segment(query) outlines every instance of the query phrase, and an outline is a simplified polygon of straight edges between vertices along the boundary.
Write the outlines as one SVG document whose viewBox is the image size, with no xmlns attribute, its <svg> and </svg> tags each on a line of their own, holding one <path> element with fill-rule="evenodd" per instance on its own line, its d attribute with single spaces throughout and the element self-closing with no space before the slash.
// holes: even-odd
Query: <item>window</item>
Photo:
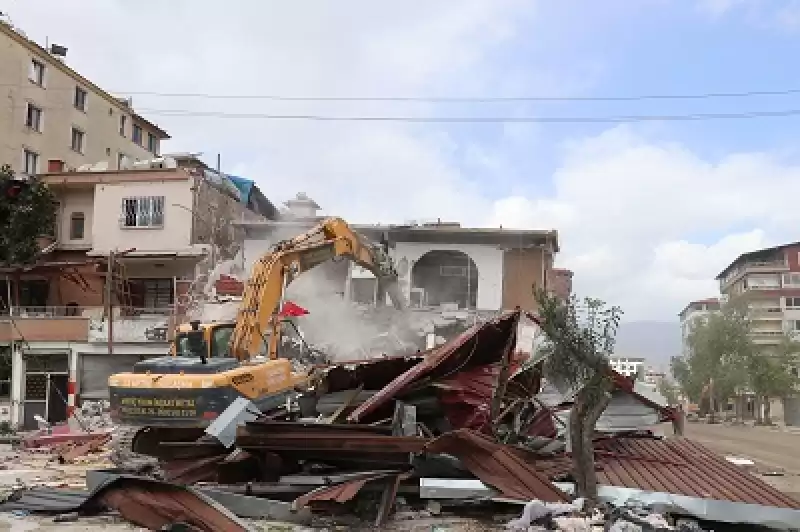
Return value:
<svg viewBox="0 0 800 532">
<path fill-rule="evenodd" d="M 122 153 L 118 153 L 117 167 L 119 171 L 123 169 L 124 161 L 127 156 L 126 155 Z"/>
<path fill-rule="evenodd" d="M 142 309 L 147 309 L 146 312 L 161 311 L 168 309 L 174 301 L 173 280 L 170 278 L 139 278 L 130 280 L 131 302 L 134 307 Z"/>
<path fill-rule="evenodd" d="M 790 323 L 790 330 L 795 331 L 800 331 L 800 320 L 791 320 Z"/>
<path fill-rule="evenodd" d="M 147 133 L 148 141 L 148 150 L 155 155 L 158 155 L 158 144 L 156 136 L 151 133 Z"/>
<path fill-rule="evenodd" d="M 141 146 L 143 141 L 142 136 L 142 128 L 139 126 L 134 124 L 133 126 L 132 133 L 132 139 L 134 143 Z"/>
<path fill-rule="evenodd" d="M 37 85 L 44 87 L 45 67 L 43 63 L 34 59 L 31 63 L 30 80 Z"/>
<path fill-rule="evenodd" d="M 30 129 L 34 131 L 41 132 L 42 114 L 42 109 L 28 102 L 26 110 L 26 126 Z"/>
<path fill-rule="evenodd" d="M 786 300 L 786 307 L 789 308 L 800 308 L 800 297 L 787 297 Z"/>
<path fill-rule="evenodd" d="M 73 127 L 71 133 L 71 147 L 73 151 L 83 154 L 84 152 L 85 137 L 85 133 L 78 129 Z"/>
<path fill-rule="evenodd" d="M 75 212 L 71 214 L 70 223 L 70 240 L 81 240 L 84 238 L 85 222 L 85 217 L 84 213 L 80 212 Z"/>
<path fill-rule="evenodd" d="M 120 116 L 119 125 L 119 132 L 122 137 L 126 137 L 127 121 L 127 116 L 123 115 Z"/>
<path fill-rule="evenodd" d="M 86 91 L 80 87 L 76 87 L 75 91 L 74 104 L 75 108 L 81 111 L 86 111 L 86 107 L 88 95 Z"/>
<path fill-rule="evenodd" d="M 783 284 L 790 286 L 800 286 L 800 273 L 787 273 L 783 275 Z"/>
<path fill-rule="evenodd" d="M 124 198 L 122 205 L 122 213 L 121 222 L 123 227 L 130 228 L 152 228 L 163 227 L 164 216 L 163 212 L 165 196 L 151 196 L 147 197 Z"/>
<path fill-rule="evenodd" d="M 26 175 L 34 175 L 37 173 L 39 156 L 38 154 L 32 151 L 26 149 L 24 152 L 23 170 Z"/>
<path fill-rule="evenodd" d="M 211 357 L 224 357 L 229 355 L 229 347 L 230 341 L 234 328 L 232 327 L 219 327 L 215 329 L 212 337 L 211 352 Z"/>
</svg>

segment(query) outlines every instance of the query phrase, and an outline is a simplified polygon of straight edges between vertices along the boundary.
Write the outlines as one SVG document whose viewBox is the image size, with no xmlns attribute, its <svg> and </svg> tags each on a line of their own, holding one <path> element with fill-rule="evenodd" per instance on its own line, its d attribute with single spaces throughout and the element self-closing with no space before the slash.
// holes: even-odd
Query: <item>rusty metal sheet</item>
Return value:
<svg viewBox="0 0 800 532">
<path fill-rule="evenodd" d="M 186 485 L 190 485 L 199 482 L 209 482 L 217 480 L 217 471 L 218 465 L 224 461 L 227 456 L 221 455 L 199 459 L 191 459 L 175 460 L 161 463 L 160 466 L 165 474 L 165 480 L 179 484 Z"/>
<path fill-rule="evenodd" d="M 237 429 L 236 446 L 243 449 L 258 449 L 276 451 L 348 451 L 386 453 L 409 453 L 422 451 L 428 440 L 424 438 L 408 436 L 394 436 L 385 433 L 387 428 L 356 425 L 307 424 L 265 421 L 247 423 Z"/>
<path fill-rule="evenodd" d="M 442 435 L 427 446 L 426 451 L 432 453 L 445 453 L 457 457 L 468 470 L 486 484 L 494 487 L 510 498 L 527 501 L 537 499 L 548 502 L 558 502 L 567 501 L 568 497 L 551 483 L 546 476 L 535 469 L 535 454 L 497 443 L 488 437 L 472 431 L 462 429 Z"/>
<path fill-rule="evenodd" d="M 67 448 L 59 451 L 58 457 L 58 461 L 63 464 L 68 463 L 77 458 L 99 450 L 107 443 L 111 440 L 111 433 L 99 435 L 94 438 L 84 442 L 71 445 Z"/>
<path fill-rule="evenodd" d="M 307 506 L 311 501 L 332 501 L 343 503 L 352 499 L 368 482 L 391 477 L 396 477 L 402 473 L 401 471 L 373 471 L 360 474 L 353 474 L 354 478 L 341 483 L 330 486 L 324 486 L 313 490 L 308 493 L 297 498 L 293 503 L 293 508 L 299 508 Z"/>
<path fill-rule="evenodd" d="M 365 390 L 379 390 L 390 383 L 398 376 L 418 364 L 424 357 L 424 352 L 406 356 L 391 356 L 361 360 L 338 362 L 334 365 L 320 366 L 315 367 L 313 372 L 315 379 L 324 383 L 321 387 L 327 393 L 341 391 L 355 388 L 363 384 Z"/>
<path fill-rule="evenodd" d="M 422 378 L 427 377 L 433 380 L 442 379 L 473 367 L 495 363 L 501 360 L 505 354 L 509 337 L 514 334 L 521 312 L 516 311 L 506 313 L 496 318 L 483 323 L 477 324 L 440 347 L 429 352 L 421 362 L 397 377 L 352 412 L 347 419 L 357 423 L 399 394 L 405 391 Z"/>
<path fill-rule="evenodd" d="M 800 502 L 772 487 L 758 478 L 741 469 L 697 442 L 684 438 L 660 439 L 642 438 L 617 438 L 597 442 L 595 446 L 602 469 L 598 474 L 598 483 L 612 486 L 636 488 L 648 491 L 662 492 L 704 498 L 784 508 L 800 509 Z"/>
<path fill-rule="evenodd" d="M 454 429 L 466 428 L 484 432 L 491 428 L 490 404 L 501 368 L 501 364 L 489 364 L 458 372 L 453 376 L 436 382 L 434 386 L 439 390 L 439 398 L 446 416 Z M 515 359 L 511 365 L 512 376 L 508 383 L 505 395 L 505 399 L 520 398 L 527 399 L 539 391 L 538 368 L 530 368 L 525 371 L 520 371 L 521 360 Z"/>
<path fill-rule="evenodd" d="M 223 531 L 230 532 L 251 532 L 251 528 L 229 511 L 201 493 L 185 488 L 148 479 L 127 477 L 118 477 L 98 490 L 86 503 L 99 502 L 118 511 L 122 517 L 134 524 L 153 530 L 161 530 L 166 526 L 178 522 L 187 524 L 192 531 L 213 532 Z"/>
</svg>

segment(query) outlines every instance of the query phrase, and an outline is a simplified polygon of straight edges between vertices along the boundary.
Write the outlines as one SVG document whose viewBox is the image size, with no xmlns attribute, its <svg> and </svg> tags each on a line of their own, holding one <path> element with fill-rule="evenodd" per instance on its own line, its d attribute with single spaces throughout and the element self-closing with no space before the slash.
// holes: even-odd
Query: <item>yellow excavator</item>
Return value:
<svg viewBox="0 0 800 532">
<path fill-rule="evenodd" d="M 351 229 L 343 219 L 328 218 L 310 230 L 294 238 L 280 242 L 256 262 L 246 285 L 235 322 L 202 324 L 198 320 L 178 327 L 171 355 L 142 361 L 135 365 L 132 372 L 112 375 L 109 379 L 111 418 L 122 425 L 204 427 L 211 423 L 238 397 L 246 397 L 263 411 L 279 405 L 307 383 L 308 376 L 302 372 L 294 372 L 292 360 L 280 357 L 285 292 L 289 284 L 299 275 L 329 260 L 347 258 L 375 274 L 381 294 L 388 293 L 395 308 L 403 309 L 406 305 L 398 287 L 396 271 L 384 245 L 373 244 Z"/>
</svg>

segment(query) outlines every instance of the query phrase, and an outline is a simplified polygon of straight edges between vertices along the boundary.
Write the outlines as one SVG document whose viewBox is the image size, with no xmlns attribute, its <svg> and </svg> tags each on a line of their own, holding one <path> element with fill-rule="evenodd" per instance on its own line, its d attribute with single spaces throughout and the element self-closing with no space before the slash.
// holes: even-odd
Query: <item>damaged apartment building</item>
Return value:
<svg viewBox="0 0 800 532">
<path fill-rule="evenodd" d="M 35 265 L 0 269 L 0 348 L 6 361 L 2 405 L 3 421 L 28 428 L 35 425 L 36 414 L 51 422 L 63 421 L 80 399 L 106 398 L 108 375 L 130 368 L 143 357 L 167 355 L 173 323 L 182 321 L 195 293 L 204 289 L 204 273 L 236 253 L 238 238 L 233 221 L 272 218 L 278 212 L 250 180 L 217 174 L 191 155 L 163 157 L 127 164 L 121 170 L 105 170 L 102 164 L 97 170 L 73 171 L 62 161 L 50 161 L 52 172 L 39 175 L 57 200 L 57 223 L 51 235 L 41 243 L 42 253 Z M 114 331 L 109 340 L 109 324 Z"/>
<path fill-rule="evenodd" d="M 500 310 L 518 308 L 535 311 L 535 291 L 540 288 L 551 289 L 551 283 L 560 295 L 570 288 L 562 273 L 554 273 L 553 260 L 559 249 L 557 232 L 553 230 L 516 230 L 496 228 L 469 228 L 439 220 L 431 223 L 412 223 L 405 225 L 350 225 L 371 242 L 385 244 L 396 266 L 402 291 L 411 308 L 412 327 L 423 340 L 419 347 L 430 347 L 456 335 L 482 318 L 493 316 Z M 350 322 L 376 319 L 375 307 L 384 304 L 379 299 L 377 278 L 367 270 L 345 261 L 335 261 L 324 264 L 299 278 L 289 289 L 289 296 L 312 314 L 330 312 L 336 298 L 362 307 L 364 313 L 338 328 L 350 329 Z M 304 193 L 300 193 L 288 202 L 279 222 L 271 220 L 239 222 L 244 238 L 241 252 L 237 259 L 237 269 L 245 276 L 252 264 L 277 242 L 308 230 L 325 218 L 317 213 L 322 208 Z M 242 287 L 223 283 L 221 293 L 236 293 Z M 340 308 L 330 318 L 335 323 L 348 309 Z M 352 325 L 367 333 L 368 325 Z M 320 298 L 320 291 L 326 291 L 330 297 Z"/>
</svg>

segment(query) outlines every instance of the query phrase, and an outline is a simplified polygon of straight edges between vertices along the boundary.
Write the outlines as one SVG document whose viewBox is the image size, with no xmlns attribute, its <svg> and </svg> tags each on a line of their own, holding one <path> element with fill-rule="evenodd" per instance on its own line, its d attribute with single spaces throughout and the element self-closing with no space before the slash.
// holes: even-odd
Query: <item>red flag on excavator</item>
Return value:
<svg viewBox="0 0 800 532">
<path fill-rule="evenodd" d="M 309 311 L 292 302 L 287 300 L 283 304 L 278 316 L 285 317 L 296 317 L 305 315 L 309 314 Z"/>
</svg>

